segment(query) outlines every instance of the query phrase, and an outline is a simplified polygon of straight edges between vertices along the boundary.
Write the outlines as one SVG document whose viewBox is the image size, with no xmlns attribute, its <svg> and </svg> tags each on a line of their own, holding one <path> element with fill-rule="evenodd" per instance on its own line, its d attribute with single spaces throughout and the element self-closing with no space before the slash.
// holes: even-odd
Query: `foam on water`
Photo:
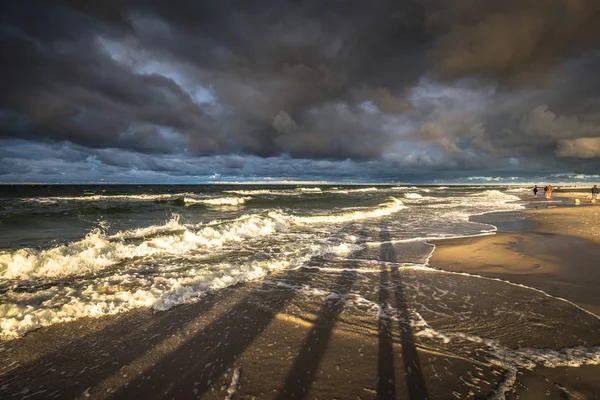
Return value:
<svg viewBox="0 0 600 400">
<path fill-rule="evenodd" d="M 262 215 L 251 214 L 227 221 L 214 221 L 207 224 L 183 225 L 176 214 L 164 224 L 124 231 L 109 236 L 98 230 L 91 232 L 82 240 L 44 250 L 24 249 L 0 252 L 0 286 L 4 288 L 3 303 L 0 307 L 1 337 L 13 338 L 35 328 L 85 317 L 93 317 L 124 312 L 139 307 L 151 307 L 162 310 L 197 298 L 199 294 L 241 282 L 262 278 L 272 270 L 300 267 L 315 255 L 342 254 L 359 249 L 354 243 L 358 237 L 345 235 L 343 243 L 335 243 L 336 239 L 327 233 L 320 240 L 304 225 L 334 224 L 386 216 L 406 208 L 399 199 L 392 199 L 376 207 L 330 215 L 320 215 L 305 217 L 287 214 L 279 210 L 271 210 Z M 261 237 L 273 241 L 271 245 L 281 242 L 281 251 L 265 258 L 260 251 L 242 252 L 234 263 L 223 261 L 219 263 L 204 261 L 227 254 L 242 246 L 260 246 Z M 32 285 L 36 286 L 36 290 L 21 290 Z"/>
<path fill-rule="evenodd" d="M 487 277 L 475 274 L 472 274 L 464 272 L 458 272 L 441 270 L 432 268 L 426 265 L 412 265 L 411 268 L 424 271 L 433 271 L 438 273 L 456 275 L 479 279 L 499 282 L 537 292 L 547 297 L 564 302 L 586 314 L 590 315 L 596 319 L 600 320 L 600 316 L 593 313 L 566 299 L 556 296 L 551 295 L 544 291 L 536 288 L 521 284 L 512 282 L 498 278 Z M 431 254 L 433 255 L 434 249 Z"/>
<path fill-rule="evenodd" d="M 377 291 L 362 290 L 358 289 L 341 296 L 336 292 L 306 285 L 296 288 L 301 295 L 318 297 L 323 300 L 336 298 L 344 302 L 344 310 L 369 313 L 374 317 L 409 323 L 418 346 L 450 353 L 478 365 L 496 366 L 505 371 L 491 398 L 504 399 L 507 393 L 513 389 L 520 370 L 531 370 L 537 367 L 578 367 L 584 365 L 600 365 L 600 346 L 581 344 L 586 342 L 576 332 L 584 332 L 598 326 L 597 316 L 566 300 L 555 297 L 538 289 L 492 278 L 487 281 L 511 285 L 524 289 L 523 293 L 511 293 L 504 295 L 501 287 L 495 288 L 493 295 L 498 295 L 498 301 L 492 300 L 498 313 L 487 314 L 485 308 L 480 310 L 484 323 L 479 325 L 479 334 L 473 333 L 472 325 L 477 324 L 473 314 L 476 308 L 471 296 L 460 291 L 456 284 L 472 287 L 469 279 L 488 279 L 479 276 L 436 270 L 421 264 L 395 264 L 399 271 L 413 271 L 417 274 L 403 274 L 402 283 L 406 299 L 407 313 L 391 306 L 388 302 L 382 304 L 376 300 Z M 519 307 L 519 312 L 513 309 L 515 300 L 522 300 L 525 305 L 537 304 L 542 313 L 548 303 L 535 298 L 541 295 L 563 303 L 560 310 L 559 318 L 575 318 L 581 326 L 566 325 L 560 329 L 572 329 L 575 336 L 571 340 L 575 345 L 554 348 L 510 345 L 504 342 L 500 327 L 508 321 L 501 316 L 517 314 L 516 324 L 523 327 L 527 339 L 534 343 L 538 335 L 545 331 L 552 336 L 555 328 L 538 323 L 547 316 Z M 372 269 L 367 268 L 328 270 L 339 273 L 346 270 L 361 274 L 370 272 L 377 275 L 381 273 L 380 261 L 373 260 L 379 267 Z M 441 316 L 443 328 L 431 326 L 422 313 Z M 436 278 L 444 276 L 466 279 L 449 281 Z M 428 308 L 427 302 L 446 311 L 440 312 Z M 499 301 L 507 302 L 503 308 Z M 373 299 L 366 298 L 365 293 L 369 294 Z M 452 329 L 462 327 L 465 331 Z M 532 318 L 530 323 L 526 315 Z M 483 332 L 492 335 L 487 337 Z"/>
<path fill-rule="evenodd" d="M 221 263 L 209 269 L 200 267 L 168 272 L 164 271 L 159 275 L 140 275 L 138 267 L 119 273 L 80 282 L 68 281 L 32 293 L 10 289 L 4 294 L 5 300 L 0 306 L 0 339 L 13 339 L 33 329 L 58 323 L 71 321 L 85 317 L 96 317 L 117 314 L 141 307 L 151 307 L 157 310 L 166 310 L 174 306 L 195 300 L 203 294 L 239 283 L 263 278 L 271 271 L 281 269 L 291 269 L 300 267 L 312 257 L 327 254 L 347 254 L 360 248 L 357 244 L 351 242 L 354 238 L 348 237 L 349 242 L 334 244 L 307 244 L 293 256 L 289 254 L 271 260 L 232 264 Z"/>
<path fill-rule="evenodd" d="M 400 200 L 392 197 L 388 202 L 382 204 L 377 208 L 338 214 L 304 217 L 294 217 L 293 220 L 298 223 L 314 224 L 319 223 L 337 223 L 348 222 L 357 220 L 375 218 L 390 215 L 408 207 Z"/>
<path fill-rule="evenodd" d="M 269 235 L 289 227 L 289 217 L 277 212 L 271 212 L 267 218 L 255 215 L 226 224 L 214 226 L 207 226 L 197 230 L 191 230 L 179 224 L 178 220 L 172 219 L 164 225 L 144 228 L 137 232 L 138 237 L 152 233 L 167 233 L 163 235 L 153 236 L 140 243 L 130 243 L 114 240 L 119 234 L 109 237 L 98 231 L 90 232 L 83 240 L 46 250 L 20 249 L 14 252 L 0 252 L 0 279 L 27 279 L 64 277 L 71 276 L 82 276 L 95 273 L 125 260 L 162 254 L 180 255 L 202 248 L 218 248 L 227 243 L 242 241 L 247 238 Z M 122 237 L 132 237 L 131 233 L 124 233 Z"/>
<path fill-rule="evenodd" d="M 468 235 L 443 234 L 409 238 L 405 239 L 399 239 L 379 242 L 373 241 L 366 242 L 366 245 L 370 247 L 377 247 L 386 244 L 406 243 L 419 242 L 425 242 L 443 240 L 447 240 L 465 238 L 482 236 L 493 235 L 496 233 L 497 229 L 496 227 L 490 225 L 490 229 L 482 231 L 476 234 Z"/>
<path fill-rule="evenodd" d="M 275 210 L 268 213 L 267 216 L 251 215 L 225 223 L 207 225 L 196 230 L 180 225 L 178 218 L 173 218 L 164 225 L 142 228 L 135 231 L 122 232 L 109 237 L 99 231 L 90 232 L 83 240 L 46 250 L 22 249 L 12 252 L 0 252 L 0 279 L 27 279 L 81 276 L 95 273 L 128 259 L 160 255 L 181 255 L 203 248 L 219 248 L 228 243 L 242 241 L 246 239 L 270 235 L 287 229 L 293 224 L 339 223 L 361 219 L 375 218 L 397 212 L 407 207 L 399 200 L 393 199 L 377 208 L 361 211 L 329 215 L 304 217 L 289 215 Z M 150 236 L 140 243 L 130 243 L 115 239 L 134 238 L 144 238 Z"/>
<path fill-rule="evenodd" d="M 180 224 L 180 215 L 176 213 L 173 213 L 169 221 L 162 225 L 155 225 L 118 232 L 108 237 L 109 240 L 118 240 L 138 238 L 142 238 L 146 236 L 150 236 L 186 230 L 185 226 Z"/>
<path fill-rule="evenodd" d="M 188 196 L 193 196 L 193 193 L 183 192 L 185 193 L 167 194 L 141 194 L 119 195 L 97 195 L 75 196 L 43 197 L 26 198 L 21 201 L 43 204 L 61 202 L 66 201 L 89 202 L 116 201 L 166 201 L 179 199 Z"/>
<path fill-rule="evenodd" d="M 294 191 L 288 190 L 277 190 L 259 189 L 254 190 L 232 190 L 224 191 L 224 193 L 238 194 L 244 196 L 251 195 L 249 196 L 256 195 L 298 195 L 298 193 Z"/>
<path fill-rule="evenodd" d="M 224 197 L 205 199 L 200 199 L 185 197 L 184 200 L 185 205 L 198 204 L 205 204 L 211 206 L 240 206 L 246 203 L 246 201 L 251 200 L 251 197 L 247 196 L 245 197 Z"/>
<path fill-rule="evenodd" d="M 333 188 L 330 190 L 328 190 L 328 192 L 344 194 L 351 193 L 360 193 L 373 192 L 377 192 L 379 189 L 375 187 L 371 187 L 367 188 L 349 189 L 345 189 Z"/>
<path fill-rule="evenodd" d="M 227 395 L 224 400 L 231 400 L 233 395 L 235 394 L 238 388 L 240 379 L 241 372 L 241 368 L 239 366 L 234 369 L 234 370 L 232 374 L 232 379 L 230 384 L 227 390 Z"/>
<path fill-rule="evenodd" d="M 421 188 L 414 186 L 394 186 L 396 187 L 391 187 L 390 190 L 418 190 Z"/>
<path fill-rule="evenodd" d="M 76 196 L 68 196 L 36 198 L 28 198 L 20 200 L 25 203 L 44 204 L 53 204 L 65 202 L 86 202 L 93 203 L 116 202 L 154 202 L 158 201 L 175 202 L 180 202 L 185 205 L 202 204 L 209 206 L 238 206 L 242 205 L 252 198 L 248 196 L 240 197 L 215 197 L 199 196 L 192 193 L 186 193 L 166 194 L 141 194 L 119 195 L 98 195 Z"/>
</svg>

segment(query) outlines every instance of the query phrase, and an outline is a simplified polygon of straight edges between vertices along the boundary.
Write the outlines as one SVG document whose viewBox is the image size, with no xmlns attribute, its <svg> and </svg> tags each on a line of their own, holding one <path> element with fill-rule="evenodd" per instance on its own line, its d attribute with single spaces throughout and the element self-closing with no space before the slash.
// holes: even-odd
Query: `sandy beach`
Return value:
<svg viewBox="0 0 600 400">
<path fill-rule="evenodd" d="M 524 212 L 531 223 L 528 228 L 515 232 L 501 232 L 492 236 L 440 241 L 430 262 L 433 267 L 451 271 L 471 273 L 501 279 L 539 289 L 551 295 L 566 299 L 595 314 L 600 316 L 600 216 L 600 206 L 590 203 L 589 195 L 576 192 L 559 193 L 556 199 L 581 199 L 581 206 L 569 207 L 556 207 L 542 199 L 539 208 Z M 600 398 L 600 365 L 571 368 L 539 368 L 525 372 L 519 378 L 516 392 L 521 398 L 592 399 Z M 596 344 L 600 343 L 600 330 L 594 333 Z M 490 216 L 481 216 L 480 220 L 489 220 Z"/>
<path fill-rule="evenodd" d="M 430 253 L 434 246 L 390 242 L 383 230 L 380 245 L 370 246 L 349 256 L 343 263 L 325 257 L 312 259 L 309 268 L 271 274 L 264 280 L 235 286 L 204 296 L 200 301 L 164 311 L 139 310 L 112 317 L 79 320 L 36 330 L 21 338 L 0 343 L 0 397 L 10 399 L 192 399 L 451 399 L 505 398 L 514 399 L 600 399 L 600 267 L 600 207 L 593 205 L 549 208 L 541 201 L 539 208 L 519 213 L 517 224 L 505 217 L 496 235 L 438 241 L 428 270 L 395 265 L 397 254 L 412 252 L 419 255 Z M 489 221 L 495 216 L 479 216 L 480 221 Z M 519 313 L 526 306 L 531 313 Z M 544 353 L 535 352 L 543 345 Z M 586 356 L 572 356 L 587 351 Z"/>
</svg>

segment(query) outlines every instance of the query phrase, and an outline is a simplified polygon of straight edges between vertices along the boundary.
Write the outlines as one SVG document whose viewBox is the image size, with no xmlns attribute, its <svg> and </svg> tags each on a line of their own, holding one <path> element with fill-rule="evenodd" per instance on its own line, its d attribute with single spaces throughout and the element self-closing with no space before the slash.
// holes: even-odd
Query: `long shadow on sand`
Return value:
<svg viewBox="0 0 600 400">
<path fill-rule="evenodd" d="M 408 396 L 409 400 L 425 400 L 429 398 L 422 371 L 410 324 L 410 319 L 401 275 L 397 266 L 390 267 L 391 283 L 394 289 L 395 300 L 400 332 L 400 342 L 406 380 Z M 393 385 L 394 367 L 393 355 L 386 354 L 391 348 L 391 333 L 381 328 L 386 322 L 381 321 L 380 316 L 379 345 L 379 370 L 378 399 L 395 399 L 395 391 L 390 390 L 390 385 Z M 390 237 L 387 231 L 381 230 L 381 241 L 385 242 L 380 246 L 380 261 L 396 263 L 397 259 L 393 245 L 389 243 Z M 387 279 L 386 265 L 382 265 L 381 280 L 382 284 L 380 290 L 383 292 L 387 291 L 387 285 L 382 285 Z M 380 293 L 380 305 L 384 307 L 386 303 L 381 301 L 383 299 L 387 300 L 387 293 Z"/>
<path fill-rule="evenodd" d="M 72 323 L 65 327 L 51 327 L 32 333 L 21 339 L 22 343 L 7 343 L 2 346 L 5 352 L 39 351 L 43 344 L 36 343 L 49 335 L 57 335 L 66 337 L 65 344 L 30 363 L 5 371 L 0 376 L 0 399 L 5 394 L 13 394 L 21 393 L 29 399 L 45 398 L 62 399 L 71 399 L 80 395 L 88 388 L 117 373 L 122 367 L 153 348 L 164 339 L 173 335 L 179 328 L 190 320 L 209 311 L 220 298 L 225 292 L 208 296 L 201 302 L 194 305 L 183 306 L 176 310 L 154 314 L 142 313 L 112 317 L 110 325 L 96 329 L 99 320 L 83 321 Z M 186 312 L 186 308 L 194 308 L 194 313 Z"/>
<path fill-rule="evenodd" d="M 357 275 L 355 269 L 357 262 L 343 262 L 340 266 L 343 270 L 338 279 L 331 287 L 333 291 L 337 292 L 338 296 L 327 298 L 322 306 L 312 329 L 307 333 L 305 341 L 296 358 L 282 388 L 277 396 L 278 400 L 292 400 L 305 398 L 311 385 L 330 340 L 334 326 L 345 305 L 345 297 L 351 289 Z M 358 251 L 349 258 L 359 258 L 363 251 Z"/>
<path fill-rule="evenodd" d="M 393 343 L 392 330 L 392 322 L 389 313 L 389 274 L 387 270 L 387 265 L 383 264 L 381 268 L 380 279 L 379 299 L 378 299 L 381 310 L 378 320 L 378 366 L 377 399 L 396 399 L 396 392 Z"/>
<path fill-rule="evenodd" d="M 178 399 L 201 398 L 244 351 L 255 340 L 274 318 L 295 296 L 296 292 L 288 288 L 303 285 L 311 278 L 311 274 L 304 270 L 286 272 L 276 278 L 278 282 L 288 283 L 287 289 L 274 291 L 272 287 L 268 288 L 261 286 L 242 299 L 234 306 L 176 350 L 168 354 L 152 367 L 112 396 L 113 399 L 142 399 L 161 398 Z"/>
</svg>

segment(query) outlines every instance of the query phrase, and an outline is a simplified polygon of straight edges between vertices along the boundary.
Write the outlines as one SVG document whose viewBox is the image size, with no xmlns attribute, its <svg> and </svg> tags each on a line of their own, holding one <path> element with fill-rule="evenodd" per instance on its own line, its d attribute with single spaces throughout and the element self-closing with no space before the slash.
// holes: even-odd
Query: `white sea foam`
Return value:
<svg viewBox="0 0 600 400">
<path fill-rule="evenodd" d="M 53 204 L 61 202 L 105 202 L 118 201 L 122 202 L 133 201 L 145 202 L 158 201 L 181 201 L 186 205 L 199 204 L 203 204 L 211 206 L 240 206 L 252 198 L 247 196 L 243 197 L 217 197 L 213 198 L 204 196 L 200 196 L 185 192 L 187 193 L 165 194 L 146 194 L 124 195 L 97 195 L 75 196 L 45 197 L 22 199 L 26 202 L 31 202 L 39 204 Z M 253 191 L 257 193 L 262 191 Z"/>
<path fill-rule="evenodd" d="M 164 272 L 160 275 L 140 276 L 135 268 L 130 271 L 97 278 L 83 282 L 54 286 L 32 293 L 9 290 L 5 295 L 5 301 L 0 306 L 0 339 L 14 339 L 31 330 L 58 323 L 71 321 L 84 317 L 97 317 L 116 314 L 142 307 L 151 307 L 157 310 L 165 310 L 177 305 L 194 301 L 203 294 L 239 283 L 264 278 L 271 270 L 299 268 L 312 257 L 327 254 L 347 254 L 361 248 L 352 241 L 357 239 L 351 236 L 345 238 L 351 241 L 334 244 L 305 244 L 297 249 L 294 256 L 285 253 L 279 258 L 263 261 L 252 261 L 248 263 L 222 263 L 207 269 L 201 266 L 178 271 Z"/>
<path fill-rule="evenodd" d="M 238 388 L 241 373 L 241 369 L 238 365 L 234 370 L 232 374 L 232 379 L 230 384 L 227 390 L 227 395 L 224 400 L 231 400 L 233 395 L 235 394 Z"/>
<path fill-rule="evenodd" d="M 513 388 L 516 381 L 517 371 L 521 369 L 532 369 L 542 366 L 550 368 L 563 367 L 579 367 L 583 365 L 600 365 L 600 346 L 587 346 L 581 345 L 557 349 L 549 348 L 519 347 L 515 349 L 504 344 L 498 339 L 479 336 L 468 332 L 454 331 L 450 329 L 433 328 L 416 308 L 409 308 L 408 315 L 386 302 L 383 306 L 377 302 L 364 298 L 361 293 L 351 292 L 341 298 L 345 303 L 344 307 L 354 309 L 375 315 L 379 318 L 396 320 L 410 323 L 414 337 L 425 341 L 430 340 L 437 341 L 443 345 L 463 343 L 467 345 L 461 347 L 465 353 L 457 354 L 482 365 L 497 366 L 505 371 L 501 380 L 490 398 L 501 400 L 506 398 L 506 394 Z M 304 295 L 315 296 L 324 299 L 334 298 L 337 293 L 305 285 L 297 290 Z M 436 273 L 446 273 L 417 264 L 413 264 L 412 270 Z M 408 302 L 418 308 L 431 312 L 428 308 L 419 302 Z M 445 313 L 445 326 L 449 323 L 448 319 L 453 316 Z M 414 287 L 419 294 L 423 295 L 421 287 Z M 412 267 L 405 265 L 403 269 Z M 541 292 L 533 288 L 529 288 L 537 292 Z M 440 290 L 435 287 L 430 290 Z M 440 292 L 448 294 L 447 290 Z M 424 344 L 430 349 L 430 344 Z M 458 349 L 453 347 L 454 353 Z"/>
<path fill-rule="evenodd" d="M 238 206 L 243 205 L 247 201 L 251 199 L 251 197 L 247 196 L 245 197 L 223 197 L 204 199 L 200 199 L 185 197 L 184 201 L 186 205 L 197 204 L 204 204 L 212 206 Z"/>
<path fill-rule="evenodd" d="M 65 201 L 94 202 L 107 201 L 156 201 L 160 200 L 165 201 L 180 199 L 186 196 L 193 196 L 192 193 L 184 192 L 186 193 L 166 194 L 142 194 L 120 195 L 96 195 L 74 196 L 42 197 L 22 199 L 24 201 L 38 203 L 55 203 Z"/>
<path fill-rule="evenodd" d="M 458 272 L 435 269 L 425 265 L 416 265 L 412 268 L 427 271 L 431 271 L 445 274 L 460 275 L 468 277 L 480 279 L 500 282 L 514 286 L 537 292 L 547 297 L 551 298 L 567 303 L 571 306 L 599 320 L 600 320 L 600 316 L 597 315 L 566 299 L 556 296 L 554 296 L 542 290 L 529 286 L 505 280 L 498 278 L 487 277 L 475 274 L 471 274 L 464 272 Z"/>
<path fill-rule="evenodd" d="M 82 240 L 46 250 L 20 249 L 14 252 L 0 252 L 0 278 L 9 279 L 27 279 L 78 276 L 94 273 L 128 259 L 161 255 L 182 255 L 203 248 L 218 248 L 227 243 L 238 242 L 251 238 L 270 235 L 278 231 L 288 229 L 291 224 L 341 223 L 361 219 L 374 218 L 391 214 L 405 208 L 400 200 L 393 200 L 373 209 L 330 215 L 303 217 L 285 214 L 279 211 L 270 211 L 267 216 L 251 215 L 225 223 L 204 226 L 196 230 L 181 225 L 176 216 L 164 225 L 148 227 L 116 234 L 109 237 L 99 231 L 92 231 Z M 141 243 L 127 243 L 117 239 L 151 236 Z"/>
<path fill-rule="evenodd" d="M 390 201 L 380 204 L 377 208 L 360 211 L 355 211 L 346 213 L 327 215 L 304 217 L 294 217 L 293 220 L 297 223 L 315 224 L 318 223 L 335 223 L 348 222 L 356 220 L 375 218 L 390 215 L 408 207 L 402 203 L 401 200 L 394 198 L 390 198 Z"/>
<path fill-rule="evenodd" d="M 391 187 L 390 190 L 418 190 L 421 188 L 414 186 L 394 186 L 396 187 Z"/>
<path fill-rule="evenodd" d="M 481 351 L 488 353 L 486 360 L 489 364 L 499 366 L 505 370 L 504 378 L 490 398 L 501 400 L 506 399 L 506 393 L 512 389 L 516 381 L 516 374 L 519 369 L 527 369 L 531 370 L 539 366 L 552 368 L 561 367 L 578 367 L 584 365 L 600 365 L 600 346 L 579 346 L 560 349 L 540 348 L 522 348 L 513 349 L 503 345 L 497 340 L 485 338 L 467 333 L 442 330 L 437 330 L 431 327 L 419 313 L 413 310 L 411 325 L 415 330 L 414 336 L 438 340 L 444 343 L 458 341 L 466 341 L 482 347 Z"/>
<path fill-rule="evenodd" d="M 128 259 L 152 256 L 162 254 L 181 255 L 200 248 L 218 248 L 227 243 L 242 241 L 247 238 L 269 235 L 290 226 L 290 218 L 278 212 L 271 212 L 268 217 L 253 215 L 243 219 L 234 220 L 230 223 L 204 227 L 197 230 L 192 230 L 180 225 L 177 219 L 172 219 L 164 225 L 148 227 L 135 231 L 109 237 L 98 231 L 91 232 L 83 240 L 46 250 L 20 249 L 14 252 L 0 252 L 0 278 L 11 279 L 28 279 L 76 276 L 94 273 Z M 143 237 L 147 234 L 169 232 L 164 235 L 153 236 L 140 243 L 131 244 L 113 239 L 120 237 Z"/>
<path fill-rule="evenodd" d="M 300 187 L 300 188 L 295 189 L 301 192 L 318 193 L 322 192 L 321 188 L 312 188 Z"/>
<path fill-rule="evenodd" d="M 402 239 L 398 239 L 386 241 L 372 241 L 366 242 L 366 245 L 370 247 L 376 247 L 380 246 L 384 244 L 398 244 L 402 243 L 425 242 L 447 240 L 475 237 L 492 235 L 496 234 L 497 228 L 490 225 L 490 229 L 488 231 L 484 231 L 474 234 L 469 235 L 443 234 L 434 235 Z"/>
<path fill-rule="evenodd" d="M 486 190 L 479 193 L 474 193 L 467 195 L 470 197 L 474 197 L 482 199 L 490 200 L 498 202 L 518 201 L 521 199 L 516 196 L 504 193 L 498 190 Z"/>
<path fill-rule="evenodd" d="M 138 238 L 143 238 L 143 237 L 182 231 L 186 229 L 185 225 L 180 224 L 180 215 L 175 212 L 167 223 L 160 225 L 155 225 L 118 232 L 108 237 L 109 240 L 118 240 Z M 96 233 L 100 233 L 98 230 Z"/>
<path fill-rule="evenodd" d="M 379 189 L 375 187 L 371 187 L 367 188 L 349 189 L 346 189 L 332 188 L 329 192 L 345 194 L 348 193 L 356 193 L 375 192 L 379 190 Z"/>
<path fill-rule="evenodd" d="M 417 193 L 405 193 L 404 196 L 405 198 L 410 199 L 419 199 L 423 196 Z"/>
<path fill-rule="evenodd" d="M 274 190 L 260 189 L 255 190 L 235 190 L 223 191 L 226 193 L 236 194 L 244 196 L 251 195 L 249 196 L 256 195 L 297 195 L 297 192 L 292 192 L 288 190 Z"/>
</svg>

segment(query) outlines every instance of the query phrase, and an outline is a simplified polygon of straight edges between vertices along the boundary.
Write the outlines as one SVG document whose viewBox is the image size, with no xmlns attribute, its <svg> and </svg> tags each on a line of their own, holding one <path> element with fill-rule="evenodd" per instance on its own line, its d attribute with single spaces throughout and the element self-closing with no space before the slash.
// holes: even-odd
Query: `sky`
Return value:
<svg viewBox="0 0 600 400">
<path fill-rule="evenodd" d="M 21 0 L 0 2 L 0 183 L 23 182 L 79 183 L 92 182 L 139 183 L 272 182 L 287 181 L 457 183 L 571 181 L 600 181 L 600 0 L 147 0 Z"/>
</svg>

